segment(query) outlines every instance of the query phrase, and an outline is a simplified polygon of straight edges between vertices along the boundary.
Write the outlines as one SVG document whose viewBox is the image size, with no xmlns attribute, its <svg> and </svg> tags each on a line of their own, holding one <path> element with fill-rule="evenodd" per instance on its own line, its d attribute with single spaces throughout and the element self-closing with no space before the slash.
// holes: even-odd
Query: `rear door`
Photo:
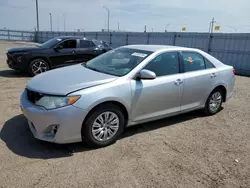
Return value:
<svg viewBox="0 0 250 188">
<path fill-rule="evenodd" d="M 77 41 L 76 39 L 70 39 L 62 42 L 57 46 L 57 50 L 53 50 L 55 51 L 49 57 L 53 65 L 51 66 L 56 67 L 68 65 L 71 65 L 75 63 L 76 63 L 77 59 L 76 57 Z"/>
<path fill-rule="evenodd" d="M 95 49 L 98 47 L 92 42 L 94 41 L 88 40 L 80 40 L 79 43 L 79 49 L 78 47 L 76 54 L 78 63 L 79 62 L 84 62 L 88 61 L 93 58 L 97 56 L 98 54 L 98 49 Z"/>
<path fill-rule="evenodd" d="M 193 108 L 196 108 L 204 104 L 206 100 L 206 98 L 213 89 L 216 83 L 216 78 L 218 74 L 217 70 L 213 64 L 206 59 L 200 54 L 196 52 L 183 51 L 181 54 L 182 54 L 183 75 L 184 80 L 183 89 L 183 94 L 181 108 L 182 111 L 189 110 Z"/>
</svg>

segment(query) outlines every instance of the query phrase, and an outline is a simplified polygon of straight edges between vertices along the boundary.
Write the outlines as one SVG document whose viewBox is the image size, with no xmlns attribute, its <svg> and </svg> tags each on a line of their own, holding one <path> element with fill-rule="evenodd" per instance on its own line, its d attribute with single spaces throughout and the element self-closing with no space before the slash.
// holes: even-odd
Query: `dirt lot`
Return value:
<svg viewBox="0 0 250 188">
<path fill-rule="evenodd" d="M 28 44 L 13 43 L 1 41 L 0 46 L 0 147 L 0 187 L 115 187 L 119 188 L 134 187 L 162 187 L 166 188 L 173 187 L 233 187 L 250 187 L 250 82 L 250 78 L 244 77 L 237 77 L 234 96 L 229 102 L 223 105 L 224 109 L 216 115 L 211 117 L 204 117 L 201 112 L 195 112 L 175 117 L 141 125 L 127 129 L 122 138 L 113 145 L 102 149 L 90 150 L 83 144 L 58 145 L 42 142 L 34 139 L 29 130 L 25 119 L 21 114 L 19 107 L 19 96 L 30 78 L 26 75 L 15 72 L 7 68 L 5 55 L 7 47 L 19 46 Z"/>
</svg>

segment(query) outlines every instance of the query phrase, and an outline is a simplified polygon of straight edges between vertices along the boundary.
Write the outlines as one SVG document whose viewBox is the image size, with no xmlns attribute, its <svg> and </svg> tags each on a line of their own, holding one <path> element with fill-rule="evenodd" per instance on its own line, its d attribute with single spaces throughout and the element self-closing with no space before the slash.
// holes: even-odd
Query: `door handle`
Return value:
<svg viewBox="0 0 250 188">
<path fill-rule="evenodd" d="M 211 78 L 213 78 L 217 76 L 217 73 L 211 73 Z"/>
<path fill-rule="evenodd" d="M 183 80 L 179 79 L 177 79 L 174 83 L 177 85 L 179 85 L 183 83 Z"/>
</svg>

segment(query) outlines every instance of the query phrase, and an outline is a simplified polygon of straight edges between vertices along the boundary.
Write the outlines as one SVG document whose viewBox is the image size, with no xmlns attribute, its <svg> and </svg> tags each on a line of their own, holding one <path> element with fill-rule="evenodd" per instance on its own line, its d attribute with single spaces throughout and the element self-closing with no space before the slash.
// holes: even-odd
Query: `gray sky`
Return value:
<svg viewBox="0 0 250 188">
<path fill-rule="evenodd" d="M 170 31 L 180 31 L 182 26 L 187 26 L 187 31 L 196 32 L 207 32 L 209 24 L 213 16 L 221 28 L 221 32 L 234 32 L 234 27 L 239 32 L 250 32 L 250 0 L 174 0 L 39 0 L 40 30 L 50 30 L 49 19 L 49 13 L 53 14 L 53 30 L 63 30 L 63 14 L 66 15 L 66 29 L 72 31 L 76 29 L 84 29 L 84 31 L 99 31 L 103 28 L 107 28 L 107 11 L 101 6 L 106 5 L 111 10 L 110 25 L 110 29 L 117 29 L 118 21 L 120 24 L 120 29 L 128 31 L 143 31 L 145 23 L 147 26 L 147 30 L 150 31 L 160 32 L 164 31 L 166 25 L 170 24 L 167 29 Z M 4 28 L 28 30 L 33 30 L 36 25 L 35 0 L 0 0 L 0 28 Z"/>
</svg>

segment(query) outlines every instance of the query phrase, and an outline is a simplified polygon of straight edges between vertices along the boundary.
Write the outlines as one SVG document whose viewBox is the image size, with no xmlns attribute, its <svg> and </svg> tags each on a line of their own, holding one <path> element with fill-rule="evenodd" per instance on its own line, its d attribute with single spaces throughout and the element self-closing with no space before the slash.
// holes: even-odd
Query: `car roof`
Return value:
<svg viewBox="0 0 250 188">
<path fill-rule="evenodd" d="M 163 45 L 148 45 L 144 44 L 146 45 L 130 45 L 124 46 L 122 47 L 128 48 L 140 50 L 142 50 L 154 52 L 165 49 L 174 50 L 197 50 L 193 48 L 179 47 L 179 46 Z"/>
<path fill-rule="evenodd" d="M 97 39 L 93 39 L 80 36 L 59 36 L 61 37 L 56 37 L 56 38 L 65 40 L 66 39 L 77 39 L 88 40 L 93 41 L 91 40 L 95 40 Z"/>
</svg>

